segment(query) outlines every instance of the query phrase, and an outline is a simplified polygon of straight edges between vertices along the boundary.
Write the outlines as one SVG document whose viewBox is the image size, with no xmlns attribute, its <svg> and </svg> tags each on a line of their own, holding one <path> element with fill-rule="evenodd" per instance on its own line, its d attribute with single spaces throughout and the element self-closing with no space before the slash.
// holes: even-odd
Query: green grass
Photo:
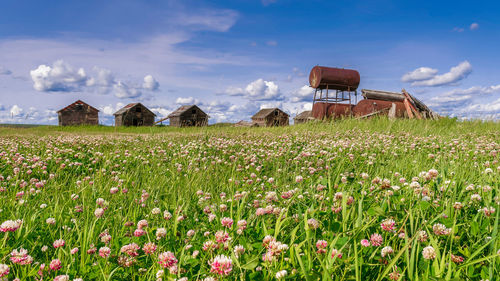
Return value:
<svg viewBox="0 0 500 281">
<path fill-rule="evenodd" d="M 42 263 L 44 279 L 64 274 L 89 280 L 156 280 L 157 271 L 164 269 L 163 281 L 187 277 L 191 280 L 209 278 L 235 280 L 274 280 L 278 272 L 286 270 L 288 280 L 495 280 L 498 271 L 500 241 L 498 237 L 500 123 L 490 122 L 459 122 L 453 119 L 429 120 L 392 120 L 378 118 L 369 120 L 341 120 L 330 123 L 315 123 L 279 128 L 239 128 L 224 126 L 193 128 L 147 127 L 72 127 L 0 128 L 0 222 L 23 219 L 20 228 L 12 232 L 0 232 L 0 263 L 10 267 L 9 279 L 34 280 Z M 212 272 L 209 264 L 218 254 L 231 258 L 233 268 L 227 276 L 219 276 Z M 142 248 L 146 242 L 155 243 L 157 250 L 149 256 L 142 249 L 133 257 L 119 251 L 124 246 L 134 242 Z M 175 254 L 178 270 L 170 272 L 159 264 L 159 254 L 168 251 Z M 16 264 L 10 260 L 12 251 L 23 247 L 34 260 L 30 265 Z M 363 247 L 359 242 L 375 233 L 383 236 L 382 246 Z M 111 248 L 111 256 L 106 259 L 87 250 L 94 248 Z M 143 235 L 136 238 L 133 234 L 140 220 L 148 220 Z M 224 243 L 216 243 L 216 231 L 226 231 L 231 239 Z M 436 251 L 433 259 L 425 259 L 422 250 L 430 245 Z M 382 230 L 381 223 L 389 219 L 395 220 L 393 231 Z M 62 268 L 56 271 L 47 269 L 54 258 L 61 260 Z M 318 239 L 327 241 L 326 253 L 321 253 L 316 246 Z M 227 229 L 220 222 L 225 217 L 233 219 L 233 226 Z M 55 249 L 51 244 L 58 239 L 65 239 L 65 246 Z M 206 252 L 202 247 L 211 240 L 217 248 Z M 477 211 L 485 207 L 498 209 L 492 215 Z M 165 228 L 166 236 L 156 240 L 158 228 Z M 94 213 L 97 208 L 105 208 L 104 215 L 98 219 Z M 234 251 L 238 244 L 246 250 L 237 257 Z M 393 250 L 382 258 L 381 249 L 389 246 Z M 246 229 L 238 231 L 237 223 L 246 220 Z M 463 258 L 463 262 L 452 262 L 452 254 Z M 109 243 L 102 240 L 104 232 L 111 236 Z M 275 246 L 264 247 L 271 236 Z M 331 258 L 333 251 L 342 253 L 341 257 Z M 56 223 L 52 226 L 45 221 L 53 217 Z M 127 258 L 134 263 L 128 267 L 123 261 Z M 441 227 L 448 233 L 442 236 L 437 229 Z M 272 261 L 265 261 L 263 257 L 267 252 Z M 72 248 L 78 248 L 77 254 L 69 254 Z M 96 202 L 100 198 L 105 201 L 100 207 Z M 109 191 L 114 187 L 119 190 L 114 195 Z M 194 236 L 188 236 L 189 230 L 194 230 Z M 163 218 L 169 212 L 173 218 Z M 455 208 L 460 201 L 462 208 Z"/>
</svg>

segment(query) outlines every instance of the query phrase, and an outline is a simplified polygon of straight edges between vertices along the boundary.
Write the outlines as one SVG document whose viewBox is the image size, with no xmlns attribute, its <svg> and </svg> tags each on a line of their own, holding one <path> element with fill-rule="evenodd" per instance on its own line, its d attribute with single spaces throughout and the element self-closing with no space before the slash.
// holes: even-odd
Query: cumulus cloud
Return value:
<svg viewBox="0 0 500 281">
<path fill-rule="evenodd" d="M 195 104 L 199 103 L 199 100 L 192 97 L 178 97 L 175 102 L 176 104 L 183 105 L 188 105 Z"/>
<path fill-rule="evenodd" d="M 314 89 L 307 85 L 304 85 L 299 89 L 292 93 L 291 101 L 294 102 L 300 102 L 307 101 L 311 101 L 313 98 Z"/>
<path fill-rule="evenodd" d="M 144 77 L 143 88 L 147 90 L 154 91 L 159 89 L 159 83 L 152 75 L 148 75 Z"/>
<path fill-rule="evenodd" d="M 22 107 L 21 109 L 18 105 L 13 105 L 10 110 L 10 115 L 13 117 L 18 117 L 22 116 L 23 111 Z"/>
<path fill-rule="evenodd" d="M 34 83 L 33 88 L 38 91 L 51 92 L 57 92 L 61 91 L 64 92 L 79 91 L 81 87 L 85 86 L 89 78 L 86 74 L 83 68 L 74 69 L 73 67 L 61 60 L 57 60 L 52 66 L 40 65 L 35 69 L 29 72 Z"/>
<path fill-rule="evenodd" d="M 282 100 L 283 98 L 279 89 L 278 85 L 271 81 L 266 81 L 261 78 L 254 81 L 248 84 L 244 89 L 240 88 L 230 87 L 226 89 L 225 93 L 232 96 L 242 96 L 251 100 Z"/>
<path fill-rule="evenodd" d="M 415 70 L 406 74 L 402 78 L 402 82 L 411 82 L 413 86 L 439 86 L 452 84 L 464 79 L 472 72 L 472 65 L 468 61 L 464 61 L 458 65 L 451 68 L 449 72 L 442 74 L 438 75 L 436 70 L 431 68 L 426 67 L 422 67 Z"/>
<path fill-rule="evenodd" d="M 438 72 L 438 70 L 436 69 L 431 68 L 427 67 L 420 67 L 411 72 L 405 74 L 401 79 L 402 82 L 410 82 L 426 80 L 433 78 Z"/>
<path fill-rule="evenodd" d="M 493 97 L 497 97 L 500 93 L 500 84 L 486 87 L 476 86 L 464 89 L 455 89 L 435 96 L 428 101 L 427 105 L 444 115 L 457 116 L 462 116 L 470 118 L 487 118 L 486 114 L 495 114 L 500 116 L 500 110 L 497 109 L 498 100 L 493 102 L 485 103 L 477 103 L 476 99 L 481 97 L 481 101 Z"/>
<path fill-rule="evenodd" d="M 475 22 L 471 24 L 469 28 L 471 29 L 469 30 L 475 30 L 479 29 L 479 24 Z"/>
<path fill-rule="evenodd" d="M 45 65 L 40 65 L 35 69 L 30 71 L 34 89 L 43 92 L 66 92 L 93 91 L 102 94 L 106 94 L 113 91 L 116 97 L 121 98 L 136 98 L 142 95 L 142 90 L 153 91 L 159 89 L 159 84 L 153 76 L 149 75 L 144 77 L 142 85 L 116 80 L 114 74 L 110 70 L 98 67 L 92 69 L 91 74 L 87 74 L 84 68 L 75 68 L 69 64 L 62 60 L 57 60 L 51 66 Z"/>
<path fill-rule="evenodd" d="M 0 75 L 9 75 L 13 73 L 8 69 L 2 66 L 0 66 Z"/>
<path fill-rule="evenodd" d="M 142 93 L 139 88 L 133 87 L 126 84 L 124 82 L 118 81 L 117 83 L 113 85 L 114 91 L 114 95 L 119 98 L 136 98 L 142 95 Z"/>
</svg>

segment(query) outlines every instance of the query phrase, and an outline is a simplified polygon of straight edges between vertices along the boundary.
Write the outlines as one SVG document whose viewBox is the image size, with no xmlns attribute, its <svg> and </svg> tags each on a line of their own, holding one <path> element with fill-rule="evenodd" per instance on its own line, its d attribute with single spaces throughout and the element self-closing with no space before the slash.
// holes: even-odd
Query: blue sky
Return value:
<svg viewBox="0 0 500 281">
<path fill-rule="evenodd" d="M 165 116 L 182 104 L 196 103 L 211 115 L 211 122 L 220 122 L 246 120 L 261 107 L 279 106 L 293 115 L 310 108 L 312 99 L 311 89 L 307 87 L 309 70 L 316 65 L 358 69 L 361 75 L 361 88 L 395 91 L 405 88 L 439 112 L 453 116 L 500 119 L 500 60 L 498 53 L 500 46 L 500 5 L 494 1 L 308 1 L 286 0 L 179 1 L 171 0 L 69 1 L 5 0 L 0 3 L 0 123 L 28 123 L 57 124 L 57 110 L 76 100 L 80 99 L 100 109 L 101 124 L 113 124 L 112 113 L 127 103 L 139 101 L 154 110 L 159 117 Z"/>
</svg>

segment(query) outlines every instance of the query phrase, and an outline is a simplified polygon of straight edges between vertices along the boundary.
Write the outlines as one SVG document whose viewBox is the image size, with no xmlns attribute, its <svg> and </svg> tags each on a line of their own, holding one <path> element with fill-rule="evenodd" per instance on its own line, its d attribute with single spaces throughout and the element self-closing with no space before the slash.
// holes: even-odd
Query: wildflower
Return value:
<svg viewBox="0 0 500 281">
<path fill-rule="evenodd" d="M 431 246 L 428 246 L 423 249 L 422 254 L 425 259 L 432 260 L 436 257 L 435 249 Z"/>
<path fill-rule="evenodd" d="M 172 214 L 167 210 L 165 210 L 163 214 L 164 219 L 166 220 L 170 220 L 172 218 Z"/>
<path fill-rule="evenodd" d="M 303 181 L 303 177 L 299 175 L 300 176 L 296 176 L 295 181 L 297 183 L 299 183 Z"/>
<path fill-rule="evenodd" d="M 433 225 L 433 230 L 434 234 L 439 235 L 447 235 L 451 233 L 451 228 L 446 228 L 446 226 L 442 224 L 438 223 Z"/>
<path fill-rule="evenodd" d="M 209 263 L 211 267 L 210 273 L 211 272 L 217 274 L 217 275 L 226 276 L 230 274 L 232 270 L 232 262 L 230 258 L 225 256 L 226 255 L 219 255 L 212 259 Z"/>
<path fill-rule="evenodd" d="M 94 215 L 98 218 L 102 217 L 104 214 L 104 209 L 102 208 L 98 208 L 94 211 Z"/>
<path fill-rule="evenodd" d="M 133 234 L 135 237 L 139 237 L 145 235 L 146 233 L 147 232 L 143 229 L 139 228 L 140 229 L 136 229 Z"/>
<path fill-rule="evenodd" d="M 370 245 L 370 241 L 366 239 L 362 239 L 361 242 L 360 242 L 363 247 L 369 247 Z"/>
<path fill-rule="evenodd" d="M 482 198 L 481 197 L 479 194 L 472 194 L 471 197 L 471 201 L 473 201 L 477 202 L 481 201 Z"/>
<path fill-rule="evenodd" d="M 333 249 L 331 254 L 331 258 L 336 258 L 340 259 L 342 258 L 342 254 L 339 250 L 335 249 Z"/>
<path fill-rule="evenodd" d="M 50 225 L 54 225 L 56 222 L 57 221 L 53 218 L 47 218 L 46 221 L 46 223 Z"/>
<path fill-rule="evenodd" d="M 372 246 L 381 246 L 383 242 L 383 239 L 381 235 L 376 233 L 375 233 L 370 236 L 370 241 Z"/>
<path fill-rule="evenodd" d="M 275 276 L 276 278 L 277 279 L 281 279 L 285 277 L 288 273 L 286 270 L 280 270 L 282 271 L 277 272 Z"/>
<path fill-rule="evenodd" d="M 54 249 L 55 248 L 63 247 L 65 245 L 65 241 L 62 239 L 60 239 L 53 242 Z"/>
<path fill-rule="evenodd" d="M 61 263 L 62 262 L 58 259 L 55 259 L 50 262 L 49 266 L 51 270 L 56 271 L 62 268 Z"/>
<path fill-rule="evenodd" d="M 460 256 L 456 256 L 452 254 L 451 255 L 451 260 L 455 263 L 462 263 L 464 260 L 464 258 Z"/>
<path fill-rule="evenodd" d="M 128 244 L 122 247 L 120 251 L 121 253 L 125 253 L 131 257 L 139 256 L 138 255 L 137 251 L 141 248 L 135 243 L 130 243 L 132 244 Z"/>
<path fill-rule="evenodd" d="M 387 246 L 383 248 L 382 248 L 381 252 L 381 256 L 384 257 L 387 255 L 389 255 L 393 253 L 394 251 L 391 246 Z"/>
<path fill-rule="evenodd" d="M 191 229 L 191 230 L 188 231 L 187 234 L 188 237 L 191 237 L 195 235 L 195 231 Z"/>
<path fill-rule="evenodd" d="M 139 229 L 143 229 L 147 227 L 148 227 L 148 223 L 147 220 L 140 220 L 137 224 L 137 228 Z"/>
<path fill-rule="evenodd" d="M 149 242 L 145 244 L 144 244 L 142 248 L 143 251 L 148 255 L 153 254 L 156 250 L 157 246 L 153 243 Z"/>
<path fill-rule="evenodd" d="M 428 238 L 428 236 L 426 232 L 427 231 L 422 230 L 418 232 L 417 233 L 417 239 L 421 242 L 426 242 Z"/>
<path fill-rule="evenodd" d="M 72 255 L 76 254 L 79 250 L 76 246 L 75 248 L 71 249 L 70 252 Z"/>
<path fill-rule="evenodd" d="M 119 265 L 126 268 L 130 267 L 136 262 L 135 258 L 131 257 L 124 256 L 120 256 L 117 261 Z"/>
<path fill-rule="evenodd" d="M 178 262 L 178 261 L 175 256 L 172 252 L 168 251 L 169 252 L 164 252 L 160 254 L 159 254 L 158 258 L 159 260 L 159 264 L 164 268 L 169 268 L 177 264 Z"/>
<path fill-rule="evenodd" d="M 326 249 L 328 245 L 327 241 L 323 240 L 318 240 L 316 243 L 317 253 L 321 254 L 326 253 Z"/>
<path fill-rule="evenodd" d="M 157 215 L 161 213 L 161 209 L 159 208 L 153 208 L 151 212 L 153 215 Z"/>
<path fill-rule="evenodd" d="M 222 226 L 226 227 L 227 228 L 231 228 L 233 223 L 233 220 L 231 218 L 225 217 L 221 219 L 221 222 Z"/>
<path fill-rule="evenodd" d="M 385 219 L 381 224 L 382 229 L 385 231 L 391 232 L 394 231 L 395 225 L 395 221 L 391 219 Z"/>
<path fill-rule="evenodd" d="M 0 264 L 0 278 L 2 278 L 8 275 L 10 271 L 9 266 L 5 264 Z"/>
<path fill-rule="evenodd" d="M 30 264 L 33 262 L 33 258 L 29 255 L 28 254 L 27 250 L 20 248 L 19 250 L 15 249 L 10 253 L 11 257 L 10 258 L 11 262 L 12 262 L 15 264 L 25 265 Z"/>
<path fill-rule="evenodd" d="M 227 241 L 231 240 L 228 233 L 224 231 L 217 231 L 215 234 L 215 238 L 217 243 L 225 243 Z"/>
<path fill-rule="evenodd" d="M 165 234 L 167 233 L 165 228 L 158 228 L 156 231 L 156 239 L 159 240 L 167 235 Z"/>
<path fill-rule="evenodd" d="M 308 223 L 309 228 L 313 229 L 317 229 L 319 226 L 319 222 L 315 219 L 313 218 L 311 218 L 307 220 L 307 225 Z"/>
<path fill-rule="evenodd" d="M 57 276 L 52 280 L 57 281 L 69 281 L 70 279 L 69 275 L 59 275 Z"/>
<path fill-rule="evenodd" d="M 106 258 L 106 259 L 110 256 L 111 250 L 109 247 L 101 247 L 99 250 L 99 256 L 103 257 L 101 258 Z"/>
<path fill-rule="evenodd" d="M 239 258 L 241 254 L 242 255 L 245 251 L 245 249 L 242 245 L 238 245 L 234 247 L 234 252 L 236 257 Z"/>
<path fill-rule="evenodd" d="M 478 212 L 483 212 L 486 217 L 490 217 L 491 215 L 495 213 L 495 208 L 493 207 L 485 207 L 483 208 L 478 210 Z"/>
<path fill-rule="evenodd" d="M 456 202 L 453 204 L 453 208 L 459 210 L 463 208 L 463 204 L 460 202 Z"/>
<path fill-rule="evenodd" d="M 0 232 L 13 232 L 17 230 L 21 225 L 22 224 L 22 220 L 17 220 L 15 221 L 9 220 L 5 221 L 0 225 Z"/>
</svg>

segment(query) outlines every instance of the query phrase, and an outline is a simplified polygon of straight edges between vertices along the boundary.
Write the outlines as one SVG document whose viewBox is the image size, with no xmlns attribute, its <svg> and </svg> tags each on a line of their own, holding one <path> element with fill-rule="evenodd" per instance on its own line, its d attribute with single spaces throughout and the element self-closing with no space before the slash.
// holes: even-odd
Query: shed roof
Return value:
<svg viewBox="0 0 500 281">
<path fill-rule="evenodd" d="M 278 108 L 264 108 L 260 110 L 256 113 L 256 114 L 252 116 L 252 120 L 254 118 L 264 118 L 268 116 L 270 114 L 276 110 L 278 110 L 282 112 L 287 115 L 289 115 L 280 109 Z"/>
<path fill-rule="evenodd" d="M 295 117 L 294 119 L 305 119 L 312 118 L 312 111 L 304 111 L 302 112 Z"/>
<path fill-rule="evenodd" d="M 78 100 L 73 103 L 63 108 L 56 112 L 58 113 L 66 110 L 78 104 L 86 105 L 93 110 L 97 111 L 98 113 L 99 111 L 99 110 L 95 108 L 80 100 Z"/>
<path fill-rule="evenodd" d="M 116 116 L 116 115 L 120 115 L 125 113 L 129 111 L 129 110 L 137 105 L 139 105 L 143 107 L 147 110 L 152 114 L 155 116 L 157 115 L 154 113 L 145 106 L 140 103 L 131 103 L 129 104 L 128 104 L 113 114 Z"/>
<path fill-rule="evenodd" d="M 190 110 L 193 108 L 196 108 L 204 114 L 207 115 L 206 113 L 197 106 L 195 105 L 184 105 L 173 111 L 170 115 L 169 113 L 168 118 L 175 117 L 177 117 Z"/>
</svg>

